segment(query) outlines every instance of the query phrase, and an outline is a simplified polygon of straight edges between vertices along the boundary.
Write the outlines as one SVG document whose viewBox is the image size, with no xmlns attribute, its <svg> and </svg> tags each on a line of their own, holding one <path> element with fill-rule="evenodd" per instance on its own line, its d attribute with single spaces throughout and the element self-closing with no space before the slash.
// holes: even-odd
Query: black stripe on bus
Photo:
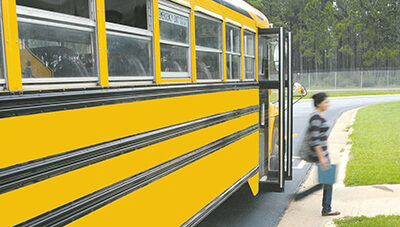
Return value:
<svg viewBox="0 0 400 227">
<path fill-rule="evenodd" d="M 135 87 L 123 87 L 93 88 L 45 91 L 32 91 L 15 93 L 11 92 L 0 93 L 0 118 L 48 112 L 82 108 L 121 103 L 135 102 L 139 101 L 156 99 L 191 95 L 207 93 L 211 93 L 247 89 L 253 89 L 258 88 L 258 82 L 230 82 L 228 83 L 214 83 L 192 84 L 166 85 L 137 86 Z"/>
<path fill-rule="evenodd" d="M 248 12 L 249 11 L 247 11 L 236 4 L 234 4 L 226 0 L 212 0 L 224 6 L 241 14 L 251 19 L 254 19 L 251 16 Z"/>
<path fill-rule="evenodd" d="M 13 190 L 62 174 L 93 164 L 152 145 L 176 137 L 237 118 L 257 112 L 259 108 L 257 105 L 249 107 L 211 116 L 167 127 L 118 139 L 111 141 L 83 148 L 31 161 L 0 169 L 0 194 Z"/>
<path fill-rule="evenodd" d="M 94 211 L 137 190 L 184 167 L 225 147 L 241 139 L 258 131 L 258 124 L 257 124 L 215 141 L 202 147 L 157 166 L 113 184 L 69 203 L 42 214 L 22 223 L 16 226 L 27 226 L 31 227 L 36 226 L 60 226 L 65 225 Z"/>
<path fill-rule="evenodd" d="M 209 204 L 203 208 L 191 218 L 181 225 L 181 227 L 189 227 L 198 225 L 202 220 L 216 208 L 221 204 L 235 192 L 252 177 L 257 174 L 259 170 L 259 166 L 257 166 L 244 176 L 238 181 L 226 190 Z"/>
</svg>

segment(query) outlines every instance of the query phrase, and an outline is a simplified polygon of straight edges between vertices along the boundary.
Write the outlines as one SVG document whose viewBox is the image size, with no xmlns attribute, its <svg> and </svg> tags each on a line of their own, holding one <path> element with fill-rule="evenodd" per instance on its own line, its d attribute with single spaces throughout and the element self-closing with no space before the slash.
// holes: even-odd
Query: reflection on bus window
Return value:
<svg viewBox="0 0 400 227">
<path fill-rule="evenodd" d="M 197 68 L 197 78 L 200 79 L 220 79 L 221 71 L 220 69 L 221 55 L 218 53 L 198 52 L 197 53 L 196 58 L 197 58 L 196 62 Z"/>
<path fill-rule="evenodd" d="M 147 11 L 146 0 L 105 0 L 105 7 L 106 21 L 109 22 L 125 25 L 145 29 L 147 29 Z"/>
<path fill-rule="evenodd" d="M 152 76 L 152 63 L 151 39 L 127 37 L 120 36 L 114 35 L 107 35 L 108 60 L 109 72 L 109 76 Z"/>
<path fill-rule="evenodd" d="M 254 56 L 255 54 L 255 49 L 254 45 L 255 47 L 254 35 L 250 33 L 247 33 L 246 31 L 245 35 L 246 39 L 245 46 L 245 54 L 250 56 Z"/>
<path fill-rule="evenodd" d="M 173 41 L 174 42 L 187 43 L 189 42 L 188 27 L 188 22 L 185 17 L 177 17 L 182 19 L 185 22 L 181 23 L 171 23 L 171 22 L 164 19 L 164 22 L 163 18 L 165 18 L 167 13 L 170 14 L 170 13 L 166 11 L 160 10 L 160 15 L 162 18 L 160 18 L 160 38 L 163 40 Z"/>
<path fill-rule="evenodd" d="M 241 79 L 241 57 L 239 56 L 231 55 L 227 55 L 227 79 Z"/>
<path fill-rule="evenodd" d="M 196 54 L 197 76 L 198 79 L 207 79 L 222 80 L 222 60 L 222 23 L 213 19 L 209 19 L 208 20 L 206 16 L 198 15 L 195 17 L 196 41 Z"/>
<path fill-rule="evenodd" d="M 177 77 L 182 76 L 188 77 L 189 67 L 188 68 L 189 55 L 189 14 L 186 16 L 162 9 L 159 9 L 160 30 L 161 66 L 161 72 L 175 72 L 188 73 L 185 75 L 176 73 Z"/>
<path fill-rule="evenodd" d="M 43 25 L 21 22 L 18 25 L 19 32 L 21 67 L 23 78 L 38 78 L 61 77 L 91 77 L 97 75 L 95 59 L 95 54 L 93 44 L 93 31 L 87 31 Z"/>
<path fill-rule="evenodd" d="M 166 72 L 188 72 L 188 52 L 186 48 L 182 48 L 174 46 L 169 45 L 161 44 L 161 71 Z"/>
<path fill-rule="evenodd" d="M 221 49 L 222 47 L 222 41 L 221 43 L 222 35 L 222 27 L 220 22 L 215 22 L 217 21 L 207 19 L 200 16 L 196 16 L 195 18 L 196 38 L 196 46 L 200 46 L 205 47 L 216 49 Z"/>
<path fill-rule="evenodd" d="M 259 54 L 258 62 L 259 68 L 258 67 L 259 73 L 259 78 L 268 79 L 266 76 L 267 76 L 266 72 L 267 68 L 268 57 L 267 38 L 262 36 L 259 36 L 258 54 Z"/>
<path fill-rule="evenodd" d="M 240 44 L 241 44 L 240 30 L 239 28 L 227 25 L 226 28 L 226 49 L 227 69 L 226 71 L 227 79 L 235 79 L 237 80 L 241 78 L 241 62 L 240 58 L 241 54 L 240 52 L 241 48 Z"/>
<path fill-rule="evenodd" d="M 272 80 L 278 80 L 279 78 L 279 49 L 278 38 L 273 38 L 275 39 L 269 39 L 268 42 L 268 46 L 269 58 L 268 56 L 269 61 L 268 65 L 269 69 L 269 79 Z"/>
<path fill-rule="evenodd" d="M 17 5 L 25 6 L 40 9 L 47 10 L 55 12 L 67 14 L 77 16 L 89 18 L 89 1 L 87 0 L 18 0 L 16 1 Z"/>
<path fill-rule="evenodd" d="M 250 58 L 246 57 L 245 60 L 245 67 L 246 71 L 245 73 L 246 79 L 254 79 L 255 72 L 255 68 L 254 66 L 255 62 L 253 58 Z"/>
<path fill-rule="evenodd" d="M 255 79 L 255 35 L 252 33 L 248 32 L 244 32 L 244 46 L 245 74 L 245 78 L 248 79 Z"/>
</svg>

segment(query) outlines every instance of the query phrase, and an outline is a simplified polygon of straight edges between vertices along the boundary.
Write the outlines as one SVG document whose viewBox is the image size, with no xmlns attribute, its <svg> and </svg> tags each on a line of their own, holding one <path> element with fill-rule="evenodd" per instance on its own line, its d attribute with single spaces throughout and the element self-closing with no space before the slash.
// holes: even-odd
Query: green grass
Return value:
<svg viewBox="0 0 400 227">
<path fill-rule="evenodd" d="M 353 141 L 353 145 L 351 149 L 351 156 L 347 165 L 345 183 L 348 186 L 383 184 L 395 184 L 400 183 L 400 174 L 399 174 L 400 160 L 400 102 L 394 102 L 392 103 L 387 103 L 370 106 L 360 109 L 357 114 L 356 120 L 353 126 L 354 131 L 350 137 Z"/>
<path fill-rule="evenodd" d="M 396 216 L 394 215 L 390 216 L 386 216 L 380 215 L 375 217 L 369 218 L 364 216 L 356 217 L 347 217 L 340 219 L 335 219 L 334 222 L 338 227 L 391 227 L 399 227 L 400 225 L 400 216 Z"/>
<path fill-rule="evenodd" d="M 330 92 L 326 92 L 329 97 L 338 97 L 355 96 L 374 95 L 385 95 L 396 94 L 400 94 L 400 90 L 394 90 L 390 91 L 346 91 Z M 318 92 L 309 92 L 306 97 L 303 98 L 307 99 L 311 99 L 314 94 Z"/>
</svg>

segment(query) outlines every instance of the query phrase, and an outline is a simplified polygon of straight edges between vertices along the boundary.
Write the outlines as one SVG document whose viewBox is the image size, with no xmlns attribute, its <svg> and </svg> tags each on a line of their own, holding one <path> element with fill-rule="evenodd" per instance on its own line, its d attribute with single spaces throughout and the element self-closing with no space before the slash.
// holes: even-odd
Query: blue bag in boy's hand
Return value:
<svg viewBox="0 0 400 227">
<path fill-rule="evenodd" d="M 336 181 L 336 165 L 330 165 L 330 168 L 326 170 L 324 170 L 322 169 L 320 164 L 318 162 L 318 182 L 321 184 L 334 184 Z"/>
</svg>

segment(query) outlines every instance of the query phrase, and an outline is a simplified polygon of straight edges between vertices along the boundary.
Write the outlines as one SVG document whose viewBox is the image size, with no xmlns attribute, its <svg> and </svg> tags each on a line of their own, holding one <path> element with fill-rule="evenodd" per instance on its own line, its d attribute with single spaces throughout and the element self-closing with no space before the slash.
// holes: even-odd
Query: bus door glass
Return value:
<svg viewBox="0 0 400 227">
<path fill-rule="evenodd" d="M 291 86 L 291 55 L 290 34 L 286 33 L 283 28 L 272 28 L 270 29 L 259 29 L 259 67 L 260 97 L 260 183 L 273 190 L 283 190 L 284 186 L 284 180 L 290 178 L 292 169 L 291 164 L 292 155 L 291 148 L 291 131 L 292 105 L 291 107 L 292 94 L 288 91 L 292 91 Z"/>
</svg>

